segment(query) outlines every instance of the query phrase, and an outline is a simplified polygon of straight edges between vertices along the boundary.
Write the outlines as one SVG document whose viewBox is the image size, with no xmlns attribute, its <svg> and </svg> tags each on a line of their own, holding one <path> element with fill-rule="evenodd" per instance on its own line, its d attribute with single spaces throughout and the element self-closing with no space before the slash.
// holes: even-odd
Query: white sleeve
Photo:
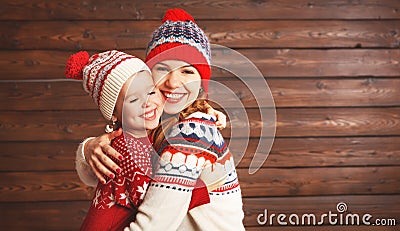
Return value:
<svg viewBox="0 0 400 231">
<path fill-rule="evenodd" d="M 97 186 L 98 180 L 96 176 L 92 170 L 89 164 L 86 162 L 84 154 L 84 147 L 87 142 L 88 141 L 94 138 L 95 137 L 90 137 L 86 139 L 77 147 L 75 163 L 76 170 L 80 179 L 84 184 L 88 186 L 95 187 Z"/>
</svg>

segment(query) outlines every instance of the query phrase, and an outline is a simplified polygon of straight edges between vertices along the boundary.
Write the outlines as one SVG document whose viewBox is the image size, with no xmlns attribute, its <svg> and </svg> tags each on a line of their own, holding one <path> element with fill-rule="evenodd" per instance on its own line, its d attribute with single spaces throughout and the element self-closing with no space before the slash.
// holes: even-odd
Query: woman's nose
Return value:
<svg viewBox="0 0 400 231">
<path fill-rule="evenodd" d="M 166 84 L 168 88 L 173 89 L 180 88 L 182 85 L 181 76 L 179 71 L 172 71 L 167 75 L 165 83 Z"/>
</svg>

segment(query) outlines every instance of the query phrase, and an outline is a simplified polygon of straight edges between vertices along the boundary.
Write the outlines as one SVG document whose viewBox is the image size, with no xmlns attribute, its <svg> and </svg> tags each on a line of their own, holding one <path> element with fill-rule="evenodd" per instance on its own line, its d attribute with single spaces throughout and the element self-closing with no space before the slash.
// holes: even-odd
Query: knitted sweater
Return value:
<svg viewBox="0 0 400 231">
<path fill-rule="evenodd" d="M 232 156 L 215 124 L 215 120 L 207 114 L 196 112 L 172 127 L 166 134 L 166 139 L 158 151 L 160 156 L 159 165 L 155 173 L 155 180 L 151 182 L 144 200 L 140 207 L 134 223 L 132 222 L 127 230 L 225 230 L 245 230 L 242 221 L 244 216 L 242 208 L 241 192 Z M 193 208 L 189 210 L 192 193 L 199 178 L 205 183 L 209 191 L 210 202 Z"/>
<path fill-rule="evenodd" d="M 131 223 L 130 228 L 124 230 L 161 230 L 165 231 L 172 230 L 244 230 L 241 192 L 232 156 L 215 124 L 215 119 L 204 113 L 196 112 L 173 126 L 167 134 L 167 140 L 159 151 L 160 156 L 159 167 L 155 174 L 156 180 L 151 182 L 143 202 L 140 206 L 135 223 Z M 82 157 L 84 141 L 77 150 L 77 172 L 83 182 L 88 185 L 95 183 L 96 178 Z M 202 191 L 194 187 L 201 186 L 201 182 L 206 182 L 209 200 L 195 196 L 203 193 L 196 193 L 192 194 L 193 190 Z"/>
<path fill-rule="evenodd" d="M 152 170 L 151 160 L 152 152 L 152 146 L 147 137 L 139 138 L 135 138 L 128 134 L 125 134 L 118 137 L 113 140 L 111 146 L 124 156 L 124 160 L 119 162 L 122 172 L 113 179 L 106 177 L 107 180 L 105 184 L 98 183 L 92 203 L 90 208 L 81 227 L 81 230 L 102 230 L 106 231 L 115 230 L 121 230 L 134 220 L 138 207 L 142 202 L 151 178 Z"/>
</svg>

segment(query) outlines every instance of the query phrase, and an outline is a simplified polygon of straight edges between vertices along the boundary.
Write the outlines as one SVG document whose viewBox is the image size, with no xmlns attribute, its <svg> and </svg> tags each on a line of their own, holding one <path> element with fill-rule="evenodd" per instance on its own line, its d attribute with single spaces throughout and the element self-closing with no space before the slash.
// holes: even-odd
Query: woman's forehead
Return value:
<svg viewBox="0 0 400 231">
<path fill-rule="evenodd" d="M 177 68 L 181 67 L 192 66 L 191 64 L 181 60 L 174 60 L 170 59 L 172 60 L 164 60 L 157 63 L 157 64 L 162 65 L 169 66 L 167 67 L 173 68 Z"/>
</svg>

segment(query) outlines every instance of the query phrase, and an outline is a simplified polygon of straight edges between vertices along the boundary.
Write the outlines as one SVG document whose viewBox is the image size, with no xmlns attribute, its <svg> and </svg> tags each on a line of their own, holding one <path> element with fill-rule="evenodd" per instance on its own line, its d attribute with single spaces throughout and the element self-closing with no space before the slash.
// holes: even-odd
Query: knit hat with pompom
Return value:
<svg viewBox="0 0 400 231">
<path fill-rule="evenodd" d="M 67 62 L 65 74 L 67 78 L 83 80 L 83 88 L 91 96 L 103 115 L 107 120 L 111 119 L 120 90 L 126 81 L 132 76 L 138 72 L 143 70 L 150 71 L 146 64 L 143 61 L 136 57 L 116 50 L 112 50 L 96 54 L 90 57 L 86 51 L 81 51 L 70 56 Z"/>
<path fill-rule="evenodd" d="M 198 27 L 192 16 L 182 9 L 169 9 L 163 18 L 161 26 L 153 32 L 152 38 L 148 45 L 146 54 L 146 64 L 151 68 L 159 62 L 166 60 L 180 60 L 188 63 L 195 67 L 199 72 L 201 76 L 203 88 L 207 93 L 208 87 L 208 80 L 210 79 L 211 71 L 210 65 L 211 59 L 210 45 L 208 39 L 203 30 Z"/>
</svg>

